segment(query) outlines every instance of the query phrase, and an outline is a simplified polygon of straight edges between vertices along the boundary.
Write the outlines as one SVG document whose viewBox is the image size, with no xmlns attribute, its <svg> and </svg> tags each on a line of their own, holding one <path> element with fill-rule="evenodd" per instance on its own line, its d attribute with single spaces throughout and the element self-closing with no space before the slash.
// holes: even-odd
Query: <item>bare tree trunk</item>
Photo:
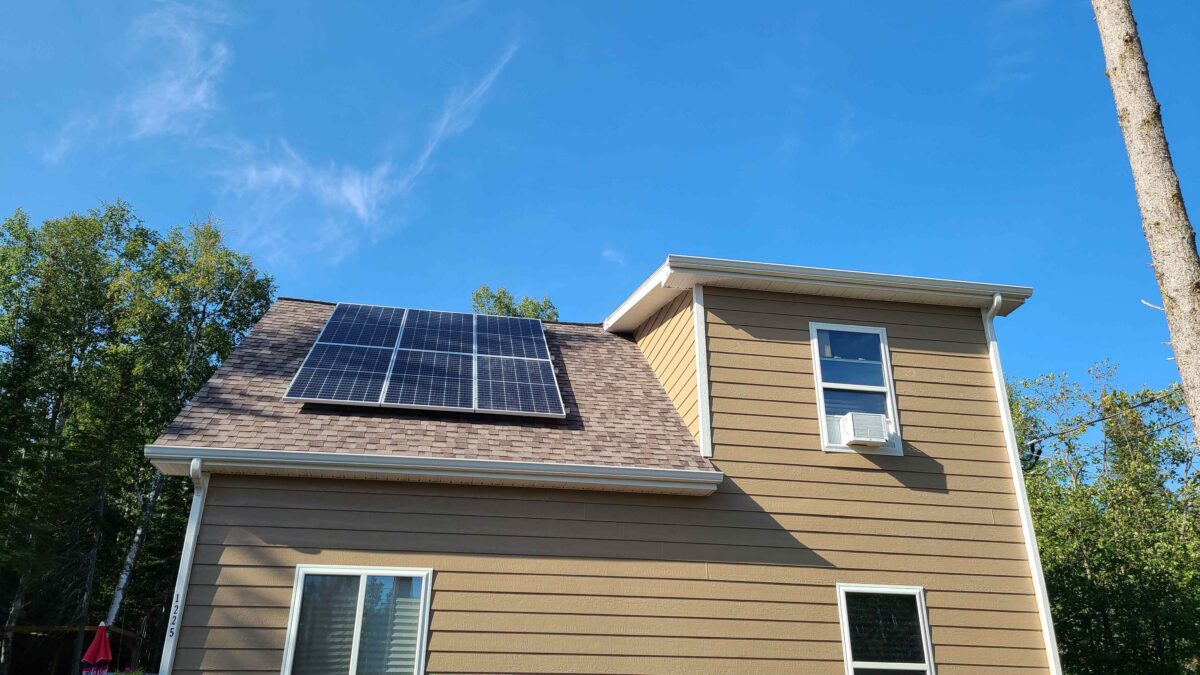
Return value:
<svg viewBox="0 0 1200 675">
<path fill-rule="evenodd" d="M 5 620 L 4 626 L 15 628 L 24 606 L 25 583 L 27 576 L 23 574 L 18 581 L 17 587 Z M 15 633 L 12 629 L 4 632 L 3 640 L 0 644 L 0 675 L 8 675 L 11 671 L 11 667 L 14 656 L 13 649 L 13 640 Z"/>
<path fill-rule="evenodd" d="M 161 493 L 164 480 L 164 475 L 155 468 L 153 483 L 139 520 L 138 528 L 121 571 L 107 615 L 107 624 L 113 625 L 120 608 L 142 545 L 150 528 L 157 501 Z M 188 352 L 176 395 L 177 406 L 182 407 L 186 402 L 191 385 L 192 370 L 197 360 L 201 334 L 212 312 L 209 303 L 205 301 L 198 320 L 192 330 Z M 244 275 L 217 308 L 217 312 L 223 311 L 226 305 L 236 298 L 241 286 L 248 278 Z"/>
<path fill-rule="evenodd" d="M 166 476 L 156 470 L 149 493 L 143 497 L 142 510 L 135 535 L 121 569 L 117 584 L 106 616 L 105 623 L 111 626 L 115 624 L 126 590 L 131 579 L 132 573 L 152 521 L 158 499 Z"/>
<path fill-rule="evenodd" d="M 1123 133 L 1134 179 L 1137 198 L 1171 336 L 1171 342 L 1194 429 L 1200 430 L 1200 258 L 1197 254 L 1195 232 L 1189 220 L 1165 135 L 1159 105 L 1155 96 L 1129 0 L 1091 0 L 1106 60 L 1106 73 L 1113 91 L 1119 124 Z"/>
</svg>

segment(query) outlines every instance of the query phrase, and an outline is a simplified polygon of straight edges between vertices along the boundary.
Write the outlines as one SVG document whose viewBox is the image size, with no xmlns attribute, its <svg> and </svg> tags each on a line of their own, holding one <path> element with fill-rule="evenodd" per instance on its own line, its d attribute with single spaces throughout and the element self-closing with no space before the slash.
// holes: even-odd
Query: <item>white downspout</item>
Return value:
<svg viewBox="0 0 1200 675">
<path fill-rule="evenodd" d="M 1039 554 L 1029 501 L 1024 481 L 1021 460 L 1009 406 L 1007 388 L 1001 365 L 998 345 L 994 329 L 993 321 L 1002 304 L 1002 295 L 995 293 L 990 306 L 982 310 L 984 328 L 1008 454 L 1017 498 L 1019 513 L 1025 540 L 1027 556 L 1033 579 L 1034 587 L 1051 675 L 1061 675 L 1062 671 L 1045 580 Z"/>
<path fill-rule="evenodd" d="M 203 471 L 203 460 L 193 457 L 188 471 L 194 485 L 194 491 L 180 562 L 167 628 L 159 671 L 160 675 L 170 675 L 173 670 L 173 664 L 186 598 L 197 541 L 206 498 L 209 475 Z"/>
<path fill-rule="evenodd" d="M 697 387 L 697 409 L 699 421 L 699 444 L 702 456 L 709 458 L 713 456 L 711 421 L 706 310 L 705 306 L 703 286 L 697 283 L 693 288 L 693 310 Z"/>
</svg>

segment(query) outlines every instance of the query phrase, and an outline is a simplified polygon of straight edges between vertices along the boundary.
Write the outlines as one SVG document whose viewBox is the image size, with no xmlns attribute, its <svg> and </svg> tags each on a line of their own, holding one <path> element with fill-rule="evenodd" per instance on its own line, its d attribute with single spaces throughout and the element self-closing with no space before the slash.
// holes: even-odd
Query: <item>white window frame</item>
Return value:
<svg viewBox="0 0 1200 675">
<path fill-rule="evenodd" d="M 896 397 L 886 329 L 881 327 L 814 322 L 809 322 L 809 337 L 811 345 L 821 446 L 825 452 L 855 452 L 867 454 L 903 455 L 903 445 L 901 437 Z M 832 444 L 827 430 L 824 394 L 825 387 L 847 391 L 859 391 L 885 394 L 887 410 L 889 437 L 887 443 L 877 448 L 855 448 L 842 444 Z M 823 381 L 818 330 L 824 330 L 873 334 L 879 336 L 881 351 L 881 365 L 884 377 L 884 386 L 827 383 Z"/>
<path fill-rule="evenodd" d="M 936 675 L 930 631 L 923 587 L 916 586 L 851 584 L 837 583 L 839 620 L 841 631 L 846 675 L 854 675 L 854 668 L 892 670 L 902 674 L 906 672 L 925 671 L 930 675 Z M 853 660 L 847 613 L 846 596 L 847 592 L 856 593 L 911 595 L 916 598 L 925 658 L 926 664 L 913 664 L 857 661 Z"/>
<path fill-rule="evenodd" d="M 350 663 L 349 675 L 356 675 L 358 654 L 362 627 L 362 618 L 367 576 L 420 578 L 422 582 L 415 661 L 415 673 L 425 673 L 425 658 L 430 615 L 430 604 L 433 570 L 429 568 L 407 568 L 297 564 L 287 630 L 281 675 L 289 675 L 292 667 L 305 579 L 306 575 L 358 576 L 360 580 Z"/>
</svg>

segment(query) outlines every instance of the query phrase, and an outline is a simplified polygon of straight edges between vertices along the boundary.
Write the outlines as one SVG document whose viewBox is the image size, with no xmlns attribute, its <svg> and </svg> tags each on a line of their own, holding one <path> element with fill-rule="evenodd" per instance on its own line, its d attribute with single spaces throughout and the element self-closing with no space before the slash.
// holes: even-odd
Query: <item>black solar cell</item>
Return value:
<svg viewBox="0 0 1200 675">
<path fill-rule="evenodd" d="M 469 353 L 473 353 L 473 315 L 469 314 L 410 309 L 399 348 L 433 351 Z"/>
<path fill-rule="evenodd" d="M 478 346 L 478 354 L 544 359 L 549 358 L 541 322 L 531 319 L 508 317 L 486 316 L 482 315 L 477 318 Z"/>
<path fill-rule="evenodd" d="M 479 355 L 478 360 L 478 392 L 477 409 L 484 410 L 552 415 L 561 415 L 563 411 L 552 366 L 550 361 L 487 356 Z"/>
<path fill-rule="evenodd" d="M 316 401 L 370 403 L 378 403 L 386 377 L 393 350 L 372 347 L 318 344 L 313 348 L 287 392 L 288 398 Z"/>
<path fill-rule="evenodd" d="M 439 352 L 415 351 L 402 349 L 397 351 L 392 371 L 383 400 L 384 404 L 391 405 L 473 409 L 473 371 L 471 355 Z"/>
<path fill-rule="evenodd" d="M 401 328 L 405 310 L 401 308 L 341 304 L 337 306 L 319 337 L 318 342 L 362 345 L 393 348 Z"/>
</svg>

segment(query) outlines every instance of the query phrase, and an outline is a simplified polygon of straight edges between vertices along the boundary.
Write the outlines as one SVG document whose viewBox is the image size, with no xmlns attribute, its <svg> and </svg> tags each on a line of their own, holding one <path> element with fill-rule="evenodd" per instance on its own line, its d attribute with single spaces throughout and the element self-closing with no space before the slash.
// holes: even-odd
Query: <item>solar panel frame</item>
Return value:
<svg viewBox="0 0 1200 675">
<path fill-rule="evenodd" d="M 553 360 L 541 320 L 518 317 L 509 317 L 349 303 L 338 303 L 290 382 L 283 399 L 294 402 L 455 412 L 465 412 L 524 417 L 565 418 L 567 413 Z M 389 362 L 377 400 L 353 400 L 288 396 L 310 365 L 314 355 L 322 347 L 333 347 L 391 351 Z M 471 407 L 432 405 L 413 403 L 388 403 L 387 398 L 392 386 L 398 357 L 402 351 L 417 353 L 449 355 L 469 358 L 471 370 Z M 549 403 L 558 402 L 557 410 L 548 411 L 480 407 L 480 358 L 538 362 L 548 367 L 555 396 Z M 322 341 L 332 325 L 351 310 L 345 308 L 370 308 L 386 310 L 402 312 L 399 329 L 392 346 Z M 446 317 L 470 316 L 470 351 L 405 347 L 405 335 L 412 327 L 413 316 L 438 317 L 440 321 Z M 487 323 L 485 334 L 512 338 L 508 344 L 516 344 L 512 340 L 521 341 L 521 351 L 527 354 L 528 341 L 540 338 L 540 348 L 535 344 L 536 357 L 504 353 L 492 354 L 489 345 L 480 350 L 480 323 Z M 454 333 L 455 328 L 445 329 L 434 328 L 428 332 L 450 332 L 445 341 L 439 334 L 432 337 L 435 346 L 466 346 Z M 497 330 L 497 323 L 525 327 L 518 331 Z M 490 341 L 504 348 L 505 341 Z M 422 344 L 426 346 L 431 338 L 424 336 Z M 531 385 L 547 388 L 546 384 Z M 535 331 L 537 336 L 526 335 Z M 452 378 L 462 381 L 466 378 Z"/>
</svg>

